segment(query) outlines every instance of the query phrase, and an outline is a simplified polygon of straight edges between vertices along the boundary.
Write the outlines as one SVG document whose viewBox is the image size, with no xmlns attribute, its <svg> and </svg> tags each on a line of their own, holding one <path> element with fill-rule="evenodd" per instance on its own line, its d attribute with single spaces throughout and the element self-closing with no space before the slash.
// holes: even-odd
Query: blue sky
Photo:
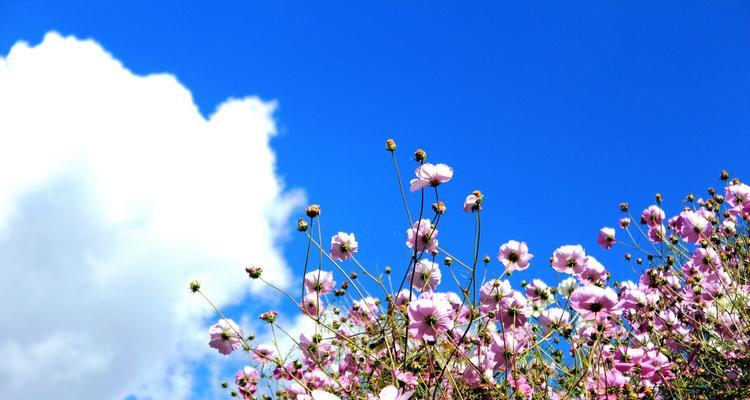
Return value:
<svg viewBox="0 0 750 400">
<path fill-rule="evenodd" d="M 137 75 L 168 71 L 190 90 L 201 113 L 209 116 L 225 98 L 252 95 L 279 102 L 274 117 L 281 133 L 270 141 L 277 158 L 277 172 L 289 188 L 303 188 L 309 201 L 322 204 L 326 237 L 340 230 L 357 233 L 361 259 L 370 266 L 403 266 L 407 259 L 403 213 L 384 139 L 391 137 L 398 141 L 401 169 L 408 180 L 416 164 L 409 158 L 414 149 L 424 147 L 431 161 L 453 165 L 455 179 L 440 189 L 449 211 L 441 229 L 441 243 L 468 258 L 473 219 L 459 212 L 464 196 L 478 187 L 486 194 L 482 254 L 496 255 L 499 244 L 511 239 L 525 240 L 536 257 L 532 269 L 513 278 L 552 277 L 545 261 L 560 244 L 581 243 L 615 272 L 628 270 L 619 257 L 597 249 L 594 235 L 601 226 L 615 225 L 619 201 L 629 201 L 637 211 L 652 203 L 655 192 L 661 192 L 672 212 L 687 192 L 704 193 L 707 186 L 719 185 L 718 176 L 722 168 L 750 180 L 750 95 L 750 4 L 742 1 L 619 2 L 585 1 L 564 4 L 558 1 L 512 2 L 356 2 L 169 2 L 3 1 L 0 5 L 0 55 L 21 39 L 36 45 L 49 30 L 95 40 Z M 295 272 L 301 267 L 305 241 L 292 234 L 283 241 L 285 258 Z"/>
</svg>

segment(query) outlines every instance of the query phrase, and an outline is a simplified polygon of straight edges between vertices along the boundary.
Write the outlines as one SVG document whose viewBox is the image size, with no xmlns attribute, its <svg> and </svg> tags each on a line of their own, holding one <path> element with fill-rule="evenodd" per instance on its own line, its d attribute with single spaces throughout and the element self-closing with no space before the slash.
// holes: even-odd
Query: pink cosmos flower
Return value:
<svg viewBox="0 0 750 400">
<path fill-rule="evenodd" d="M 362 327 L 365 327 L 375 323 L 377 314 L 379 310 L 378 307 L 378 301 L 372 297 L 365 297 L 363 300 L 353 301 L 352 306 L 349 312 L 349 317 L 352 322 Z"/>
<path fill-rule="evenodd" d="M 380 392 L 378 397 L 372 396 L 371 394 L 370 399 L 375 400 L 409 400 L 415 391 L 404 391 L 401 389 L 399 389 L 392 385 L 390 385 L 383 388 Z"/>
<path fill-rule="evenodd" d="M 483 196 L 480 191 L 476 190 L 466 197 L 464 204 L 464 212 L 482 210 Z"/>
<path fill-rule="evenodd" d="M 618 222 L 619 226 L 624 229 L 625 228 L 627 228 L 630 224 L 631 220 L 627 217 L 624 217 L 618 220 Z"/>
<path fill-rule="evenodd" d="M 708 272 L 715 271 L 721 267 L 721 260 L 719 256 L 715 250 L 710 248 L 705 249 L 703 248 L 697 248 L 694 252 L 691 259 L 694 266 L 703 272 Z"/>
<path fill-rule="evenodd" d="M 648 227 L 648 237 L 651 242 L 656 243 L 663 243 L 666 239 L 666 230 L 664 225 L 657 225 Z"/>
<path fill-rule="evenodd" d="M 546 304 L 549 302 L 553 301 L 553 296 L 551 292 L 549 287 L 542 281 L 538 279 L 534 279 L 525 287 L 525 291 L 527 298 L 531 301 L 540 301 Z"/>
<path fill-rule="evenodd" d="M 432 291 L 441 283 L 441 272 L 438 264 L 425 259 L 419 261 L 413 269 L 413 272 L 410 278 L 410 282 L 417 291 Z"/>
<path fill-rule="evenodd" d="M 238 391 L 243 399 L 249 399 L 254 398 L 258 382 L 260 379 L 260 373 L 250 366 L 246 366 L 235 374 L 235 382 L 238 387 Z"/>
<path fill-rule="evenodd" d="M 603 227 L 599 232 L 597 239 L 597 243 L 603 248 L 608 250 L 612 248 L 616 242 L 615 237 L 615 229 L 607 227 Z"/>
<path fill-rule="evenodd" d="M 333 273 L 329 271 L 324 271 L 319 270 L 313 271 L 307 273 L 304 278 L 304 284 L 308 292 L 309 293 L 316 292 L 320 294 L 327 294 L 331 292 L 336 283 L 333 279 Z"/>
<path fill-rule="evenodd" d="M 700 214 L 692 211 L 683 211 L 680 215 L 680 233 L 684 240 L 690 243 L 698 243 L 702 239 L 710 237 L 712 230 L 712 226 L 709 221 Z"/>
<path fill-rule="evenodd" d="M 217 349 L 222 355 L 228 355 L 238 348 L 242 347 L 243 341 L 242 336 L 244 333 L 234 321 L 230 319 L 221 319 L 214 325 L 209 328 L 210 341 L 209 343 L 210 347 Z"/>
<path fill-rule="evenodd" d="M 410 337 L 417 339 L 422 339 L 433 342 L 436 342 L 439 335 L 453 328 L 454 327 L 452 306 L 444 299 L 438 298 L 421 298 L 411 303 L 408 308 L 409 324 L 408 332 Z"/>
<path fill-rule="evenodd" d="M 641 216 L 642 223 L 646 223 L 650 227 L 658 225 L 661 225 L 665 217 L 665 213 L 658 205 L 652 205 L 642 211 Z"/>
<path fill-rule="evenodd" d="M 519 292 L 513 291 L 511 296 L 505 298 L 500 304 L 500 311 L 495 318 L 500 321 L 505 329 L 523 326 L 531 315 L 531 310 L 524 296 Z"/>
<path fill-rule="evenodd" d="M 436 237 L 439 231 L 433 227 L 429 219 L 422 219 L 422 220 L 415 222 L 413 226 L 407 230 L 407 240 L 406 245 L 410 248 L 416 248 L 417 252 L 427 251 L 430 252 L 437 249 L 438 243 Z"/>
<path fill-rule="evenodd" d="M 607 272 L 603 265 L 599 262 L 595 258 L 591 256 L 587 256 L 585 265 L 581 271 L 576 275 L 581 282 L 585 284 L 594 284 L 604 282 L 607 276 Z"/>
<path fill-rule="evenodd" d="M 349 234 L 342 232 L 340 232 L 331 238 L 331 248 L 330 253 L 333 258 L 338 261 L 345 261 L 351 259 L 353 254 L 358 252 L 358 244 L 353 233 Z"/>
<path fill-rule="evenodd" d="M 321 306 L 322 304 L 321 294 L 314 292 L 312 292 L 305 295 L 302 300 L 301 307 L 305 314 L 312 316 L 319 316 L 322 308 Z"/>
<path fill-rule="evenodd" d="M 252 354 L 252 358 L 256 361 L 260 363 L 265 364 L 272 363 L 274 355 L 274 350 L 272 346 L 268 345 L 258 345 L 254 350 Z"/>
<path fill-rule="evenodd" d="M 509 281 L 505 280 L 494 279 L 484 283 L 480 289 L 480 312 L 484 314 L 491 312 L 497 314 L 499 311 L 499 304 L 504 299 L 512 296 L 513 292 Z"/>
<path fill-rule="evenodd" d="M 414 192 L 429 186 L 435 187 L 442 183 L 450 181 L 453 175 L 453 171 L 452 168 L 444 164 L 440 164 L 434 165 L 429 163 L 425 163 L 416 169 L 415 173 L 418 178 L 410 180 L 410 191 Z"/>
<path fill-rule="evenodd" d="M 726 200 L 731 207 L 730 212 L 734 214 L 750 214 L 750 186 L 743 183 L 726 186 L 725 190 Z"/>
<path fill-rule="evenodd" d="M 560 308 L 551 308 L 543 311 L 538 319 L 540 325 L 547 329 L 555 329 L 569 324 L 570 316 L 568 312 Z"/>
<path fill-rule="evenodd" d="M 528 268 L 533 255 L 528 252 L 528 248 L 525 242 L 520 242 L 513 240 L 511 240 L 499 247 L 498 259 L 505 267 L 506 272 L 521 271 Z"/>
<path fill-rule="evenodd" d="M 580 287 L 573 292 L 570 297 L 570 304 L 572 308 L 582 314 L 584 319 L 600 319 L 611 315 L 618 309 L 618 297 L 615 291 L 610 288 L 602 288 L 597 286 L 589 285 Z"/>
<path fill-rule="evenodd" d="M 553 257 L 553 261 L 552 265 L 555 270 L 559 272 L 569 273 L 571 274 L 580 272 L 584 268 L 586 261 L 586 255 L 584 249 L 579 245 L 565 245 L 555 250 Z"/>
</svg>

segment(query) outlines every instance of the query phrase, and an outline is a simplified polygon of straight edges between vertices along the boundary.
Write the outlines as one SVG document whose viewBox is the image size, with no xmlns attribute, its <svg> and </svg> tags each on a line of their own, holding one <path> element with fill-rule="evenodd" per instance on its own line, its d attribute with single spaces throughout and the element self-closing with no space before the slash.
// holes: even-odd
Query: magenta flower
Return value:
<svg viewBox="0 0 750 400">
<path fill-rule="evenodd" d="M 413 269 L 413 272 L 410 278 L 410 282 L 417 291 L 433 291 L 438 286 L 441 281 L 441 272 L 439 266 L 435 263 L 428 260 L 420 260 Z"/>
<path fill-rule="evenodd" d="M 512 296 L 513 292 L 510 283 L 506 280 L 493 279 L 484 283 L 480 289 L 480 312 L 484 314 L 491 312 L 496 314 L 500 311 L 499 306 L 501 301 L 506 298 Z"/>
<path fill-rule="evenodd" d="M 364 299 L 352 302 L 352 306 L 349 312 L 349 317 L 352 322 L 362 327 L 365 327 L 375 323 L 377 314 L 379 310 L 378 307 L 378 302 L 375 298 L 369 297 L 365 297 Z"/>
<path fill-rule="evenodd" d="M 244 333 L 234 321 L 230 319 L 221 319 L 214 325 L 209 328 L 210 341 L 209 343 L 210 347 L 217 349 L 222 355 L 228 355 L 238 348 L 242 347 L 243 341 L 242 336 Z"/>
<path fill-rule="evenodd" d="M 438 297 L 434 298 L 421 298 L 411 303 L 408 308 L 409 325 L 408 332 L 410 336 L 415 339 L 422 339 L 433 342 L 437 341 L 438 336 L 453 328 L 453 315 L 452 306 L 445 300 Z"/>
<path fill-rule="evenodd" d="M 513 240 L 511 240 L 499 247 L 498 259 L 505 267 L 506 272 L 522 271 L 528 268 L 533 255 L 528 252 L 528 248 L 525 242 L 520 242 Z"/>
<path fill-rule="evenodd" d="M 307 294 L 302 298 L 301 307 L 305 314 L 312 316 L 319 316 L 322 308 L 321 306 L 322 304 L 321 293 L 312 292 Z"/>
<path fill-rule="evenodd" d="M 560 308 L 551 308 L 543 311 L 542 312 L 538 319 L 540 325 L 547 329 L 556 329 L 563 326 L 569 324 L 570 316 L 568 312 Z"/>
<path fill-rule="evenodd" d="M 750 214 L 750 186 L 742 183 L 727 186 L 725 189 L 726 201 L 731 207 L 730 212 L 734 214 Z"/>
<path fill-rule="evenodd" d="M 504 298 L 500 305 L 500 312 L 496 315 L 496 319 L 500 321 L 505 329 L 523 326 L 531 315 L 531 311 L 525 298 L 520 292 L 513 291 L 511 296 Z"/>
<path fill-rule="evenodd" d="M 553 301 L 553 296 L 548 285 L 542 281 L 538 279 L 533 279 L 525 288 L 525 292 L 528 300 L 533 301 L 538 301 L 543 303 L 548 304 Z"/>
<path fill-rule="evenodd" d="M 268 345 L 258 345 L 253 351 L 252 358 L 256 361 L 262 364 L 267 364 L 273 362 L 274 350 L 272 346 Z"/>
<path fill-rule="evenodd" d="M 680 215 L 680 233 L 684 240 L 691 243 L 698 243 L 702 239 L 707 239 L 710 235 L 712 231 L 712 227 L 709 221 L 700 214 L 692 211 L 683 211 Z"/>
<path fill-rule="evenodd" d="M 600 319 L 611 315 L 618 309 L 618 297 L 615 291 L 610 288 L 602 288 L 597 286 L 589 285 L 580 287 L 573 292 L 570 297 L 570 304 L 572 308 L 582 314 L 584 319 Z"/>
<path fill-rule="evenodd" d="M 477 211 L 482 209 L 483 197 L 482 193 L 478 190 L 476 190 L 466 197 L 464 204 L 464 212 Z"/>
<path fill-rule="evenodd" d="M 438 243 L 436 237 L 439 231 L 433 227 L 429 219 L 422 219 L 422 220 L 415 222 L 413 226 L 407 230 L 407 240 L 406 245 L 410 248 L 416 248 L 417 253 L 425 251 L 431 252 L 437 249 Z"/>
<path fill-rule="evenodd" d="M 316 292 L 320 294 L 327 294 L 331 292 L 336 283 L 333 279 L 333 273 L 329 271 L 324 271 L 319 270 L 313 271 L 307 273 L 304 278 L 304 284 L 308 292 L 309 293 Z"/>
<path fill-rule="evenodd" d="M 615 230 L 612 228 L 606 227 L 601 228 L 597 237 L 597 243 L 603 248 L 608 250 L 612 248 L 616 242 L 615 237 Z"/>
<path fill-rule="evenodd" d="M 553 261 L 552 265 L 555 270 L 559 272 L 569 273 L 571 274 L 580 272 L 584 268 L 586 261 L 586 255 L 584 249 L 579 245 L 565 245 L 555 250 L 553 257 Z"/>
<path fill-rule="evenodd" d="M 378 400 L 409 400 L 415 391 L 404 391 L 403 389 L 399 389 L 392 385 L 390 385 L 383 388 L 380 392 L 378 397 L 376 399 L 373 395 L 371 399 Z"/>
<path fill-rule="evenodd" d="M 246 366 L 235 374 L 235 382 L 238 388 L 238 391 L 243 399 L 249 399 L 254 398 L 258 383 L 261 377 L 259 372 L 250 366 Z"/>
<path fill-rule="evenodd" d="M 641 221 L 646 224 L 650 227 L 658 225 L 661 225 L 665 218 L 665 214 L 663 210 L 659 206 L 655 205 L 650 206 L 641 212 Z"/>
<path fill-rule="evenodd" d="M 664 225 L 657 225 L 648 227 L 648 239 L 654 243 L 663 243 L 666 239 L 666 230 Z"/>
<path fill-rule="evenodd" d="M 333 259 L 340 261 L 345 261 L 351 259 L 353 254 L 358 252 L 358 244 L 353 233 L 349 234 L 342 232 L 340 232 L 331 238 L 331 248 L 330 252 Z"/>
<path fill-rule="evenodd" d="M 453 175 L 453 171 L 452 168 L 444 164 L 440 164 L 434 165 L 429 163 L 425 163 L 416 169 L 415 173 L 418 178 L 410 180 L 410 191 L 414 192 L 429 186 L 435 187 L 442 183 L 450 181 Z"/>
<path fill-rule="evenodd" d="M 587 256 L 585 265 L 582 270 L 578 273 L 576 275 L 581 282 L 585 284 L 590 284 L 603 283 L 607 276 L 607 272 L 603 265 L 599 262 L 595 258 L 591 256 Z"/>
</svg>

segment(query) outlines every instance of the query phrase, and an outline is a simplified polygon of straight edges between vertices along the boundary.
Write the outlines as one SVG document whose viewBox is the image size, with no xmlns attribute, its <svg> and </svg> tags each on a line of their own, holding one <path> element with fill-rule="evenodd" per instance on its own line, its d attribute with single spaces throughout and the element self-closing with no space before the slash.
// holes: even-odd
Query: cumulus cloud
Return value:
<svg viewBox="0 0 750 400">
<path fill-rule="evenodd" d="M 0 62 L 0 298 L 5 306 L 0 318 L 0 391 L 5 399 L 50 398 L 85 399 L 123 398 L 132 394 L 146 398 L 191 398 L 190 363 L 206 355 L 205 319 L 211 314 L 207 306 L 187 291 L 187 281 L 197 277 L 219 305 L 230 305 L 248 293 L 264 294 L 243 276 L 240 268 L 248 264 L 265 265 L 267 278 L 283 286 L 289 273 L 280 250 L 280 240 L 291 209 L 303 203 L 300 191 L 286 191 L 275 171 L 275 158 L 268 141 L 276 132 L 272 115 L 276 104 L 253 98 L 227 100 L 208 119 L 201 116 L 188 90 L 169 74 L 134 75 L 96 42 L 49 33 L 37 47 L 18 42 Z"/>
</svg>

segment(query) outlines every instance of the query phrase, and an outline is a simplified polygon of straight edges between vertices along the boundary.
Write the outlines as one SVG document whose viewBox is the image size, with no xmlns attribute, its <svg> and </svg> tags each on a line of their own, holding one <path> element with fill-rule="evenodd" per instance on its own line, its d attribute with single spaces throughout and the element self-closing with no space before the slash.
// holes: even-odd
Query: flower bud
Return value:
<svg viewBox="0 0 750 400">
<path fill-rule="evenodd" d="M 446 211 L 446 207 L 444 203 L 442 201 L 438 201 L 432 205 L 432 208 L 435 213 L 439 215 L 441 215 Z"/>
<path fill-rule="evenodd" d="M 627 212 L 629 210 L 629 206 L 627 202 L 621 202 L 619 206 L 620 210 L 623 212 Z"/>
<path fill-rule="evenodd" d="M 189 283 L 189 287 L 191 291 L 192 292 L 194 293 L 199 291 L 200 289 L 200 283 L 196 280 L 194 280 Z"/>
<path fill-rule="evenodd" d="M 729 176 L 727 170 L 722 170 L 721 172 L 720 179 L 724 181 L 728 180 Z"/>
<path fill-rule="evenodd" d="M 391 152 L 395 151 L 397 147 L 395 141 L 392 139 L 387 139 L 386 142 L 386 150 Z"/>
<path fill-rule="evenodd" d="M 305 220 L 301 218 L 299 218 L 297 224 L 297 229 L 299 232 L 303 232 L 307 231 L 308 227 L 308 222 Z"/>
<path fill-rule="evenodd" d="M 444 262 L 443 260 L 444 265 L 449 266 L 453 263 L 453 259 L 450 257 L 445 257 Z"/>
<path fill-rule="evenodd" d="M 390 266 L 386 266 L 385 268 L 385 272 L 386 274 L 390 274 L 391 272 L 391 268 Z"/>
<path fill-rule="evenodd" d="M 278 312 L 274 311 L 268 311 L 263 313 L 258 317 L 262 320 L 269 323 L 274 323 L 278 315 Z"/>
<path fill-rule="evenodd" d="M 320 205 L 316 204 L 312 204 L 306 208 L 306 215 L 310 218 L 314 218 L 320 215 L 321 210 L 320 209 Z"/>
<path fill-rule="evenodd" d="M 662 202 L 662 195 L 660 193 L 656 193 L 655 197 L 657 204 L 661 204 Z"/>
<path fill-rule="evenodd" d="M 491 260 L 490 256 L 488 255 L 486 255 L 485 257 L 484 255 L 483 262 L 486 264 L 488 264 Z"/>
<path fill-rule="evenodd" d="M 418 162 L 422 162 L 426 161 L 427 157 L 427 156 L 424 150 L 420 149 L 419 149 L 415 152 L 414 156 L 416 161 Z"/>
</svg>

